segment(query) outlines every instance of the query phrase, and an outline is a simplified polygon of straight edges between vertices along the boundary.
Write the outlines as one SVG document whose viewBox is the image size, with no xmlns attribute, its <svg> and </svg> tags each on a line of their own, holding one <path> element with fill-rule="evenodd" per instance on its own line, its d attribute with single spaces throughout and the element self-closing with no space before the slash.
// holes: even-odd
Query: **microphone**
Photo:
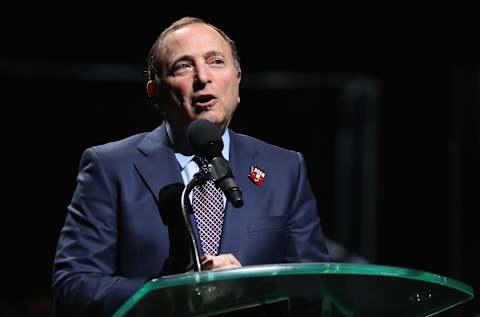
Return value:
<svg viewBox="0 0 480 317">
<path fill-rule="evenodd" d="M 211 175 L 215 182 L 225 194 L 227 198 L 232 204 L 236 208 L 243 206 L 243 202 L 242 193 L 227 162 L 222 154 L 223 144 L 220 131 L 217 126 L 205 119 L 197 119 L 190 124 L 187 130 L 187 136 L 192 148 L 196 154 L 206 159 L 210 165 Z"/>
</svg>

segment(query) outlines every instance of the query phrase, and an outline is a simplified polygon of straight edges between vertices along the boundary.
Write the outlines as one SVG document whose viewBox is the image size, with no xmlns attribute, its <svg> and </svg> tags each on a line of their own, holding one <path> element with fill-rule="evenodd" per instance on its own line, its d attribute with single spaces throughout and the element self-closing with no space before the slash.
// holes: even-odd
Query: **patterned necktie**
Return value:
<svg viewBox="0 0 480 317">
<path fill-rule="evenodd" d="M 221 238 L 224 218 L 224 205 L 223 194 L 220 188 L 217 188 L 213 180 L 208 180 L 207 182 L 193 189 L 192 198 L 192 206 L 197 226 L 199 231 L 202 248 L 204 255 L 217 255 Z M 203 171 L 207 169 L 208 163 L 203 159 L 195 156 L 194 160 Z"/>
</svg>

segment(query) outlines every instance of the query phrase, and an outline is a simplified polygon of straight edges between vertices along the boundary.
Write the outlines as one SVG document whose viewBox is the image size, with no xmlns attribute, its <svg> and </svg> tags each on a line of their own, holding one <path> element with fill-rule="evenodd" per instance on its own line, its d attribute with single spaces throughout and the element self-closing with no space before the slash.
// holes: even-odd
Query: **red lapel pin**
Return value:
<svg viewBox="0 0 480 317">
<path fill-rule="evenodd" d="M 249 176 L 248 176 L 257 186 L 261 186 L 264 184 L 266 173 L 262 170 L 254 165 L 252 165 L 250 171 Z"/>
</svg>

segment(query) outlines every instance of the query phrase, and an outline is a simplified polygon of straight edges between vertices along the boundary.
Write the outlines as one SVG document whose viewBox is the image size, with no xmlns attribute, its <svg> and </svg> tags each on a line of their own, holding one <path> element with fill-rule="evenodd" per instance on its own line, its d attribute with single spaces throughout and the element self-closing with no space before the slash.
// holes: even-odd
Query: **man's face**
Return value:
<svg viewBox="0 0 480 317">
<path fill-rule="evenodd" d="M 239 85 L 241 77 L 240 71 L 236 69 L 230 46 L 218 32 L 205 24 L 195 23 L 181 28 L 167 35 L 160 52 L 161 59 L 162 79 L 160 90 L 160 99 L 163 103 L 167 119 L 172 126 L 177 129 L 185 129 L 191 121 L 201 118 L 209 120 L 218 126 L 222 132 L 228 125 L 239 102 Z"/>
</svg>

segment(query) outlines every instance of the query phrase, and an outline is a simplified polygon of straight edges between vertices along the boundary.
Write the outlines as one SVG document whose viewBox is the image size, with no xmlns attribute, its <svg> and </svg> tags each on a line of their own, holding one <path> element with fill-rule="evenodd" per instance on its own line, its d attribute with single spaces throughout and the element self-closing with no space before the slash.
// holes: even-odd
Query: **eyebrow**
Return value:
<svg viewBox="0 0 480 317">
<path fill-rule="evenodd" d="M 204 54 L 203 53 L 204 58 L 209 58 L 215 56 L 220 56 L 224 58 L 225 58 L 225 56 L 222 52 L 213 50 L 211 51 L 209 51 Z"/>
</svg>

